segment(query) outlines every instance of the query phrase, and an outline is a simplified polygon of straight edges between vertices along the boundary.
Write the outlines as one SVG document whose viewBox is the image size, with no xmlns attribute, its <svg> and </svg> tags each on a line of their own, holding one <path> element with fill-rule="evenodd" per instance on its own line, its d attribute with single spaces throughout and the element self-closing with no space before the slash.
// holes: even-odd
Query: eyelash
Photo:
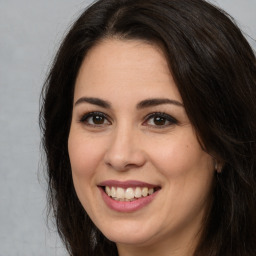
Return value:
<svg viewBox="0 0 256 256">
<path fill-rule="evenodd" d="M 101 112 L 90 112 L 82 116 L 82 119 L 81 117 L 80 122 L 85 124 L 89 126 L 96 127 L 102 127 L 102 125 L 104 125 L 105 127 L 106 124 L 90 124 L 88 120 L 89 118 L 98 117 L 103 118 L 104 122 L 106 121 L 104 120 L 107 120 L 109 124 L 106 125 L 110 125 L 112 123 L 108 120 L 111 119 L 105 114 Z"/>
<path fill-rule="evenodd" d="M 159 129 L 168 127 L 169 126 L 173 125 L 178 124 L 178 121 L 176 119 L 169 115 L 165 113 L 161 112 L 155 112 L 146 116 L 145 120 L 142 125 L 145 126 L 149 125 L 148 126 Z M 90 112 L 86 114 L 82 116 L 82 117 L 80 120 L 81 123 L 83 123 L 88 126 L 96 127 L 100 127 L 108 125 L 111 125 L 111 121 L 110 123 L 109 118 L 110 120 L 109 116 L 101 112 Z M 93 118 L 94 117 L 98 117 L 102 118 L 101 121 L 102 119 L 104 123 L 101 124 L 97 124 L 93 123 L 94 124 L 89 123 L 89 118 Z M 159 121 L 162 122 L 162 121 L 166 124 L 161 125 L 151 124 L 145 124 L 148 123 L 150 119 L 154 119 L 152 118 L 158 118 L 162 119 Z M 105 122 L 106 121 L 108 122 L 106 125 Z M 168 122 L 168 124 L 165 123 Z"/>
<path fill-rule="evenodd" d="M 148 125 L 151 127 L 155 127 L 159 129 L 168 127 L 169 126 L 173 125 L 178 124 L 178 121 L 176 119 L 169 115 L 165 113 L 161 112 L 154 112 L 156 113 L 152 113 L 148 115 L 147 115 L 145 119 L 146 119 L 144 123 L 143 121 L 143 125 L 146 121 L 147 122 L 151 119 L 155 118 L 159 118 L 159 117 L 164 120 L 165 123 L 168 122 L 168 124 L 160 125 Z"/>
</svg>

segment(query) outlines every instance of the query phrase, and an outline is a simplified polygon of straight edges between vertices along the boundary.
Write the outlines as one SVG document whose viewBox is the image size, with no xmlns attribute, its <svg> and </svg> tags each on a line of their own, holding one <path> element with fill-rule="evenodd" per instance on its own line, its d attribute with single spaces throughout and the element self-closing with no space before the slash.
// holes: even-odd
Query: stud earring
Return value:
<svg viewBox="0 0 256 256">
<path fill-rule="evenodd" d="M 222 166 L 219 164 L 218 163 L 215 159 L 215 163 L 214 168 L 217 173 L 221 173 L 222 171 Z"/>
</svg>

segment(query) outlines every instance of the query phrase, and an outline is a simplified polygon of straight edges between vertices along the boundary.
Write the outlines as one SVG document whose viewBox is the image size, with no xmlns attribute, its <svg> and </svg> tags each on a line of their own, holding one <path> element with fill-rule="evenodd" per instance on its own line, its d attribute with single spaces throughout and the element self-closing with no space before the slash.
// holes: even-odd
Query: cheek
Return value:
<svg viewBox="0 0 256 256">
<path fill-rule="evenodd" d="M 165 195 L 168 200 L 164 201 L 162 205 L 162 208 L 167 210 L 162 214 L 166 225 L 177 225 L 179 227 L 188 223 L 200 216 L 202 217 L 210 201 L 214 175 L 212 158 L 202 150 L 197 140 L 192 139 L 189 137 L 183 137 L 181 136 L 165 143 L 153 147 L 151 152 L 152 160 L 157 169 L 161 174 L 165 181 Z"/>
<path fill-rule="evenodd" d="M 213 162 L 212 157 L 202 150 L 200 145 L 197 140 L 196 136 L 194 136 L 192 132 L 183 132 L 180 136 L 176 136 L 164 141 L 159 144 L 155 143 L 155 147 L 151 147 L 151 160 L 154 164 L 159 172 L 165 179 L 167 184 L 166 191 L 172 199 L 172 202 L 176 202 L 172 206 L 176 205 L 176 208 L 182 207 L 185 209 L 187 204 L 188 207 L 194 204 L 205 201 L 211 191 L 214 174 Z"/>
<path fill-rule="evenodd" d="M 179 176 L 190 172 L 191 171 L 198 171 L 208 169 L 212 169 L 212 158 L 206 153 L 202 150 L 196 138 L 193 134 L 183 132 L 180 136 L 174 136 L 158 142 L 154 141 L 152 143 L 154 146 L 147 145 L 147 147 L 150 151 L 151 161 L 157 166 L 159 171 L 163 172 L 168 175 L 175 176 Z"/>
<path fill-rule="evenodd" d="M 89 140 L 91 139 L 84 137 L 86 136 L 80 136 L 71 130 L 68 142 L 68 148 L 71 165 L 72 173 L 77 176 L 81 178 L 85 177 L 86 178 L 94 174 L 94 170 L 98 168 L 96 167 L 101 163 L 103 154 L 102 150 L 100 150 L 102 145 L 98 145 L 103 143 L 102 142 L 95 140 Z"/>
<path fill-rule="evenodd" d="M 73 181 L 76 192 L 79 199 L 87 213 L 90 214 L 93 203 L 92 199 L 94 198 L 95 189 L 95 183 L 96 171 L 102 162 L 103 153 L 100 149 L 102 148 L 102 142 L 98 140 L 93 139 L 93 140 L 81 133 L 81 131 L 77 132 L 71 129 L 68 142 L 68 147 L 69 155 L 71 166 Z"/>
</svg>

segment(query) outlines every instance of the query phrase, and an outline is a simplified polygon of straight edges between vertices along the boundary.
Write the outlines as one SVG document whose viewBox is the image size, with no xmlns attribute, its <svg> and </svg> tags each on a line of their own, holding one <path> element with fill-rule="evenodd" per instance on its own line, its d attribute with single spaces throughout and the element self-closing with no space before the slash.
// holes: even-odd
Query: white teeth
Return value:
<svg viewBox="0 0 256 256">
<path fill-rule="evenodd" d="M 152 188 L 151 187 L 148 191 L 149 196 L 150 195 L 154 193 L 154 189 Z"/>
<path fill-rule="evenodd" d="M 114 196 L 120 199 L 124 199 L 125 197 L 125 190 L 123 188 L 119 187 L 116 189 L 116 196 Z"/>
<path fill-rule="evenodd" d="M 111 187 L 111 197 L 116 197 L 116 189 L 113 187 Z"/>
<path fill-rule="evenodd" d="M 142 194 L 144 198 L 145 197 L 148 195 L 148 188 L 144 187 L 142 190 Z"/>
<path fill-rule="evenodd" d="M 106 194 L 114 199 L 118 201 L 133 201 L 139 198 L 144 197 L 145 197 L 154 193 L 154 189 L 152 188 L 143 187 L 142 189 L 141 187 L 131 188 L 131 187 L 126 189 L 119 187 L 112 187 L 106 186 L 105 189 Z"/>
<path fill-rule="evenodd" d="M 142 192 L 140 187 L 136 187 L 135 192 L 135 196 L 136 198 L 140 198 L 142 194 Z"/>
<path fill-rule="evenodd" d="M 105 188 L 105 192 L 106 192 L 108 196 L 111 196 L 111 190 L 107 185 Z"/>
<path fill-rule="evenodd" d="M 134 190 L 131 188 L 127 188 L 125 193 L 125 197 L 126 199 L 130 199 L 134 198 Z"/>
</svg>

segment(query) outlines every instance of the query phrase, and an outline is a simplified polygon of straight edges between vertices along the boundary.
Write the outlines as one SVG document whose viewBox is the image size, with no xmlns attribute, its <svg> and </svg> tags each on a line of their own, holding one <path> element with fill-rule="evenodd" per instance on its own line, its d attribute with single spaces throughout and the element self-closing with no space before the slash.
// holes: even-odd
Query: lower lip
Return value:
<svg viewBox="0 0 256 256">
<path fill-rule="evenodd" d="M 152 202 L 152 201 L 156 196 L 158 194 L 159 190 L 148 196 L 139 198 L 139 199 L 132 201 L 118 201 L 113 199 L 107 195 L 101 187 L 98 189 L 100 189 L 103 199 L 106 205 L 111 209 L 118 212 L 122 212 L 126 213 L 133 212 L 137 211 L 143 208 Z"/>
</svg>

